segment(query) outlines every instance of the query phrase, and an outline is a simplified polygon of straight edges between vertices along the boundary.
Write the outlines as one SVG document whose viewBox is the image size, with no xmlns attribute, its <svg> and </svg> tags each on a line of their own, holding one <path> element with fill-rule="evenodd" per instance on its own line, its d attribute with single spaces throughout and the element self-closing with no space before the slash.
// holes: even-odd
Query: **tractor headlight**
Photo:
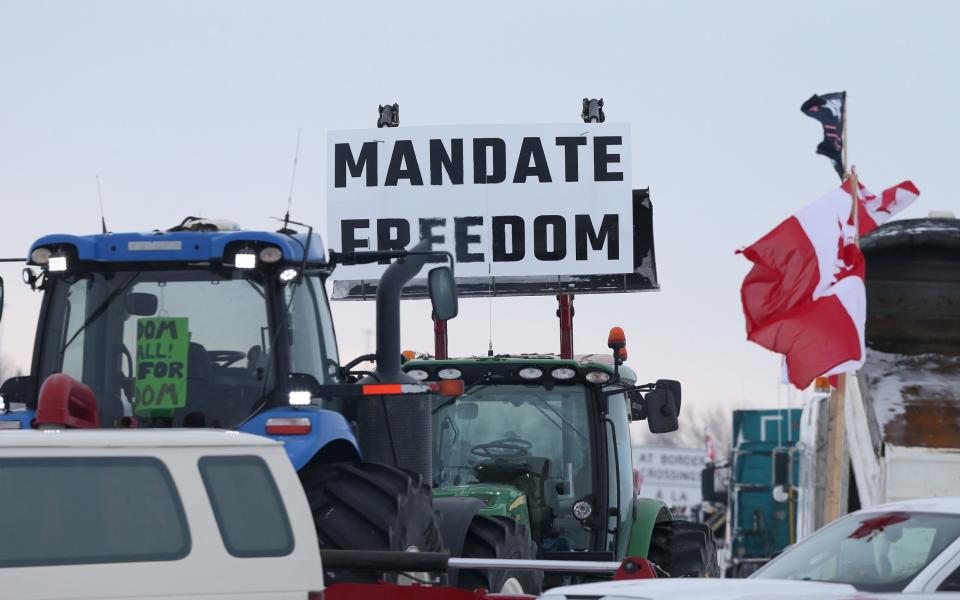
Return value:
<svg viewBox="0 0 960 600">
<path fill-rule="evenodd" d="M 49 272 L 65 272 L 68 267 L 68 260 L 66 254 L 58 254 L 54 255 L 50 255 L 47 263 Z"/>
<path fill-rule="evenodd" d="M 270 264 L 278 262 L 283 258 L 282 250 L 275 246 L 266 246 L 260 250 L 259 255 L 260 260 L 264 263 Z"/>
<path fill-rule="evenodd" d="M 311 404 L 312 396 L 309 391 L 290 391 L 288 395 L 288 401 L 291 406 L 303 406 Z"/>
<path fill-rule="evenodd" d="M 542 369 L 534 367 L 526 367 L 519 370 L 518 374 L 521 378 L 531 380 L 540 378 L 543 374 Z"/>
<path fill-rule="evenodd" d="M 31 262 L 38 265 L 46 265 L 52 255 L 52 251 L 46 247 L 37 247 L 32 252 L 30 258 Z"/>
<path fill-rule="evenodd" d="M 288 283 L 296 278 L 298 274 L 298 270 L 294 268 L 287 268 L 280 271 L 278 276 L 279 280 L 284 283 Z"/>
<path fill-rule="evenodd" d="M 589 501 L 582 499 L 573 504 L 572 511 L 573 515 L 578 521 L 583 521 L 589 518 L 592 514 L 593 508 Z"/>
<path fill-rule="evenodd" d="M 234 259 L 234 264 L 237 269 L 255 269 L 257 258 L 255 253 L 250 250 L 241 250 L 236 253 Z"/>
<path fill-rule="evenodd" d="M 418 381 L 423 381 L 427 379 L 429 375 L 427 371 L 420 369 L 412 369 L 406 373 Z"/>
<path fill-rule="evenodd" d="M 459 369 L 453 368 L 446 368 L 438 370 L 438 376 L 442 379 L 448 380 L 451 379 L 456 379 L 461 377 L 462 373 Z"/>
<path fill-rule="evenodd" d="M 586 380 L 592 383 L 605 383 L 609 381 L 611 377 L 609 374 L 602 371 L 592 371 L 587 373 L 585 377 Z"/>
</svg>

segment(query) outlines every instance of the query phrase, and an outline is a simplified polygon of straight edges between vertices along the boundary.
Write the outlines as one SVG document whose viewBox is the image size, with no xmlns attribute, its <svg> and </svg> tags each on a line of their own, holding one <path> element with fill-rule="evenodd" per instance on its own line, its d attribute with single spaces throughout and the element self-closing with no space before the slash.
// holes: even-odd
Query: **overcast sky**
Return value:
<svg viewBox="0 0 960 600">
<path fill-rule="evenodd" d="M 402 125 L 577 122 L 583 96 L 604 97 L 609 120 L 630 122 L 633 138 L 632 183 L 651 189 L 661 292 L 576 297 L 575 338 L 577 352 L 604 351 L 607 328 L 620 324 L 627 333 L 631 364 L 643 379 L 676 378 L 684 384 L 684 409 L 711 404 L 777 406 L 779 358 L 746 341 L 738 290 L 749 263 L 733 251 L 756 240 L 785 217 L 839 183 L 827 160 L 814 154 L 821 127 L 798 111 L 810 94 L 848 90 L 850 156 L 865 184 L 875 192 L 908 177 L 921 188 L 921 199 L 901 217 L 922 217 L 931 209 L 960 211 L 954 183 L 960 92 L 957 81 L 957 3 L 943 2 L 472 2 L 53 2 L 0 0 L 0 255 L 24 256 L 32 240 L 51 232 L 96 233 L 99 229 L 95 174 L 101 175 L 107 222 L 112 231 L 165 229 L 189 214 L 230 218 L 249 228 L 274 228 L 285 206 L 297 128 L 304 130 L 293 216 L 325 228 L 325 147 L 327 130 L 374 127 L 379 103 L 400 102 Z M 449 331 L 454 355 L 483 354 L 491 328 L 495 352 L 557 351 L 559 343 L 554 298 L 465 299 Z M 0 356 L 28 370 L 39 297 L 20 284 L 20 265 L 0 266 L 8 292 L 0 335 Z M 338 303 L 333 307 L 343 359 L 369 350 L 373 304 Z M 428 303 L 412 300 L 404 309 L 403 346 L 425 351 L 433 348 Z"/>
</svg>

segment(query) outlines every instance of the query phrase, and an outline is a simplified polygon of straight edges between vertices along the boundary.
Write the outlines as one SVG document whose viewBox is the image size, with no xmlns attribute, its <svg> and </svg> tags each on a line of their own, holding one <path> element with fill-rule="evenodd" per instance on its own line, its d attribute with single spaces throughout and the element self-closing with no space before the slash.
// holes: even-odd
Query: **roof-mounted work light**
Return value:
<svg viewBox="0 0 960 600">
<path fill-rule="evenodd" d="M 294 268 L 287 268 L 280 271 L 278 276 L 279 280 L 284 283 L 288 283 L 294 280 L 298 275 L 298 270 Z"/>
<path fill-rule="evenodd" d="M 34 249 L 31 254 L 30 259 L 34 264 L 41 265 L 47 265 L 53 252 L 49 248 L 41 246 Z"/>
<path fill-rule="evenodd" d="M 234 266 L 238 269 L 252 269 L 256 267 L 257 258 L 255 253 L 251 250 L 245 250 L 241 250 L 236 253 L 234 259 Z"/>
<path fill-rule="evenodd" d="M 291 406 L 301 406 L 310 405 L 312 400 L 312 395 L 310 391 L 300 390 L 293 390 L 288 392 L 288 401 Z"/>
<path fill-rule="evenodd" d="M 283 258 L 283 254 L 279 247 L 270 245 L 262 248 L 259 253 L 260 260 L 265 263 L 270 264 L 279 262 Z"/>
<path fill-rule="evenodd" d="M 68 267 L 68 259 L 66 254 L 51 254 L 47 264 L 49 272 L 65 272 Z"/>
</svg>

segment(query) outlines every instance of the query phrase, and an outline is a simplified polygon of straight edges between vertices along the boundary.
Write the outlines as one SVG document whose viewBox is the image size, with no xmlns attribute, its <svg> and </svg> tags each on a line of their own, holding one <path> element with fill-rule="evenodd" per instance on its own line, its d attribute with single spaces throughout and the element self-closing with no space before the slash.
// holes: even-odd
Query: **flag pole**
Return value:
<svg viewBox="0 0 960 600">
<path fill-rule="evenodd" d="M 838 377 L 838 386 L 832 391 L 829 409 L 831 430 L 828 442 L 828 460 L 826 488 L 826 507 L 824 524 L 834 521 L 845 513 L 843 476 L 847 469 L 848 462 L 845 458 L 845 404 L 848 373 L 841 373 Z M 842 118 L 843 165 L 851 199 L 851 213 L 854 231 L 854 242 L 859 247 L 859 185 L 855 167 L 848 167 L 847 121 L 846 98 L 843 99 Z"/>
</svg>

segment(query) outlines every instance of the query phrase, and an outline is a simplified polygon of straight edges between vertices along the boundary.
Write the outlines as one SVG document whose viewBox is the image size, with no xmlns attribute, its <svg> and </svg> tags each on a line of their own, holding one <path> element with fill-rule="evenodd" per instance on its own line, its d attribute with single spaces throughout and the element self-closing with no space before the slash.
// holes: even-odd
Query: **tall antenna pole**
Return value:
<svg viewBox="0 0 960 600">
<path fill-rule="evenodd" d="M 100 213 L 101 217 L 102 233 L 104 234 L 108 233 L 108 231 L 105 222 L 105 217 L 103 205 L 101 187 L 99 175 L 95 175 L 97 187 L 98 199 Z"/>
<path fill-rule="evenodd" d="M 284 220 L 284 229 L 287 229 L 290 218 L 290 212 L 291 208 L 298 161 L 301 137 L 302 128 L 298 128 L 296 145 L 294 158 L 293 161 L 292 173 L 288 195 L 288 204 Z"/>
</svg>

